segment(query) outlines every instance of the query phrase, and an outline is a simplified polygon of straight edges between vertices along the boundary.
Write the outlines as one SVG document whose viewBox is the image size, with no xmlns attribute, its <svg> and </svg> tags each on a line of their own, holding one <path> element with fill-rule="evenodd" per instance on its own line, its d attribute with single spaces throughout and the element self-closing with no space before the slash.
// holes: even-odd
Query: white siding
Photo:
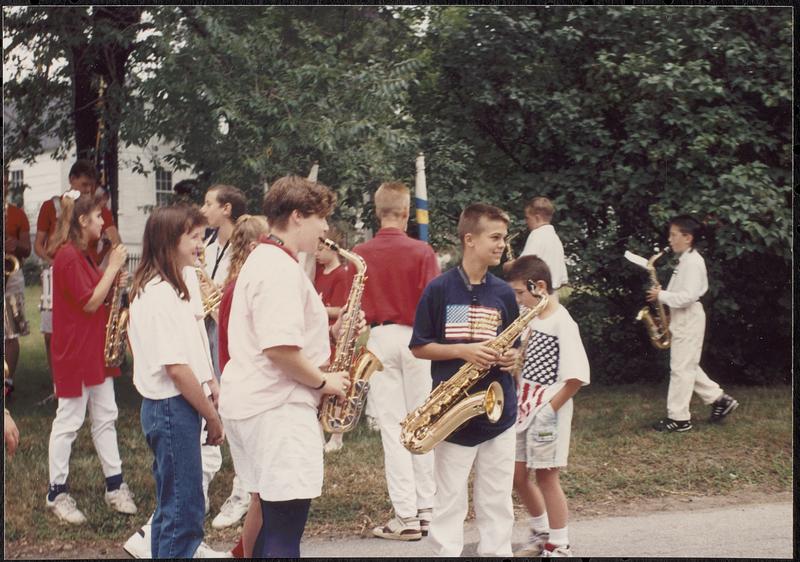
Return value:
<svg viewBox="0 0 800 562">
<path fill-rule="evenodd" d="M 140 255 L 143 231 L 151 206 L 155 205 L 155 176 L 149 159 L 156 145 L 151 144 L 147 150 L 133 146 L 120 149 L 118 228 L 122 241 L 128 246 L 129 254 Z M 30 165 L 18 159 L 10 163 L 10 170 L 23 170 L 23 182 L 30 187 L 24 191 L 24 209 L 31 225 L 31 235 L 35 236 L 38 213 L 43 202 L 52 197 L 65 192 L 68 186 L 68 172 L 74 161 L 74 156 L 65 160 L 56 160 L 52 158 L 53 151 L 49 151 L 37 157 Z M 148 172 L 147 177 L 133 171 L 133 165 L 138 155 L 145 164 L 145 168 Z M 173 184 L 193 176 L 190 171 L 173 171 Z"/>
</svg>

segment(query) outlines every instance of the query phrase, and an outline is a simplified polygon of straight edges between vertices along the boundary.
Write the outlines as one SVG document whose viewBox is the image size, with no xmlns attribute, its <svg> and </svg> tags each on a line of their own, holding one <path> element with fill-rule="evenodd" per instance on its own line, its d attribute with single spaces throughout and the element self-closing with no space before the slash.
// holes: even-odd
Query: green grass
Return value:
<svg viewBox="0 0 800 562">
<path fill-rule="evenodd" d="M 725 388 L 742 404 L 724 425 L 707 424 L 708 408 L 695 400 L 692 405 L 695 418 L 695 430 L 684 434 L 659 434 L 648 428 L 651 422 L 665 414 L 666 372 L 660 383 L 613 387 L 587 387 L 576 396 L 569 468 L 563 472 L 562 484 L 574 511 L 586 506 L 606 506 L 679 495 L 721 495 L 743 489 L 769 493 L 792 490 L 792 395 L 790 386 Z M 129 370 L 115 382 L 120 413 L 117 428 L 125 478 L 136 497 L 140 513 L 132 518 L 109 511 L 103 501 L 104 480 L 86 422 L 73 447 L 69 483 L 74 496 L 90 522 L 81 528 L 62 525 L 43 508 L 48 483 L 47 446 L 56 404 L 34 405 L 51 391 L 39 325 L 39 287 L 26 288 L 26 309 L 32 334 L 23 339 L 15 391 L 8 405 L 19 427 L 22 441 L 14 459 L 5 465 L 5 524 L 7 555 L 17 546 L 46 543 L 105 544 L 123 542 L 154 510 L 154 490 L 151 472 L 152 457 L 142 435 L 139 422 L 139 398 L 132 384 Z M 324 494 L 313 501 L 306 536 L 356 534 L 384 522 L 392 514 L 383 471 L 383 457 L 379 434 L 367 430 L 363 424 L 346 437 L 343 451 L 326 456 Z M 223 467 L 211 487 L 212 516 L 216 513 L 231 489 L 232 464 L 228 450 L 223 447 Z M 212 531 L 209 517 L 206 528 L 210 541 L 233 544 L 238 530 Z"/>
</svg>

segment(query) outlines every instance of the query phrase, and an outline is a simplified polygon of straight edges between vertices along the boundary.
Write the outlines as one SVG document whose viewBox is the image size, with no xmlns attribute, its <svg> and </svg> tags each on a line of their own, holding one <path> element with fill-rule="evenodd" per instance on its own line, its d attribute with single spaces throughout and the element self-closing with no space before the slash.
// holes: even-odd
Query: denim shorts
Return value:
<svg viewBox="0 0 800 562">
<path fill-rule="evenodd" d="M 516 439 L 516 462 L 525 462 L 528 468 L 537 469 L 566 467 L 568 457 L 573 404 L 570 398 L 556 413 L 548 403 L 538 411 L 527 429 L 517 434 Z"/>
</svg>

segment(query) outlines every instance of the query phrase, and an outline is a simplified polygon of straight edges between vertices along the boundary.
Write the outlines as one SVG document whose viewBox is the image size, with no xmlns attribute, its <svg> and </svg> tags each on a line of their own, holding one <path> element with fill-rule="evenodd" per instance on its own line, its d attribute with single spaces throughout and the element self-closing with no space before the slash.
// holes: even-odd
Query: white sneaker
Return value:
<svg viewBox="0 0 800 562">
<path fill-rule="evenodd" d="M 238 523 L 247 512 L 249 507 L 250 501 L 249 497 L 241 497 L 232 493 L 224 502 L 217 516 L 212 520 L 212 527 L 216 529 L 220 529 L 229 527 Z"/>
<path fill-rule="evenodd" d="M 194 554 L 193 558 L 232 558 L 232 555 L 230 551 L 215 551 L 204 542 L 201 542 Z"/>
<path fill-rule="evenodd" d="M 105 501 L 107 505 L 116 511 L 125 514 L 134 514 L 138 511 L 131 492 L 126 483 L 122 483 L 119 489 L 109 492 L 108 490 L 105 494 Z"/>
<path fill-rule="evenodd" d="M 373 528 L 373 535 L 380 538 L 405 541 L 414 541 L 421 540 L 422 536 L 419 519 L 416 517 L 409 517 L 403 518 L 395 515 L 386 525 Z"/>
<path fill-rule="evenodd" d="M 151 559 L 151 539 L 150 535 L 151 525 L 148 523 L 143 526 L 127 540 L 123 546 L 123 548 L 131 557 L 139 559 Z"/>
<path fill-rule="evenodd" d="M 338 451 L 343 448 L 343 441 L 342 434 L 332 434 L 329 440 L 324 446 L 324 452 L 326 453 Z"/>
<path fill-rule="evenodd" d="M 549 532 L 540 532 L 532 529 L 526 543 L 520 550 L 514 553 L 514 557 L 540 557 L 549 538 Z"/>
<path fill-rule="evenodd" d="M 78 509 L 75 501 L 70 494 L 64 492 L 57 495 L 53 502 L 46 498 L 46 507 L 52 510 L 59 519 L 68 523 L 78 525 L 86 522 L 86 518 L 82 512 Z"/>
<path fill-rule="evenodd" d="M 571 550 L 568 545 L 554 545 L 550 543 L 546 543 L 541 554 L 542 557 L 572 557 L 574 556 Z"/>
</svg>

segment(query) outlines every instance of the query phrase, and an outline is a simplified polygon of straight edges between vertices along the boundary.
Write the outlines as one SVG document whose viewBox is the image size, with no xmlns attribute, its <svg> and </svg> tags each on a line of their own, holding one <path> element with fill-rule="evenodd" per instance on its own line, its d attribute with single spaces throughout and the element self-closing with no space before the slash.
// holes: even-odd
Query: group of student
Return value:
<svg viewBox="0 0 800 562">
<path fill-rule="evenodd" d="M 350 384 L 347 372 L 327 372 L 342 323 L 352 314 L 361 334 L 369 330 L 366 346 L 384 365 L 371 379 L 367 410 L 380 428 L 387 487 L 395 516 L 372 530 L 377 538 L 418 541 L 426 535 L 435 556 L 459 556 L 463 549 L 469 477 L 474 467 L 473 500 L 479 536 L 479 556 L 570 556 L 567 501 L 558 474 L 567 465 L 574 394 L 591 379 L 577 324 L 559 301 L 559 288 L 568 282 L 563 247 L 550 223 L 555 209 L 547 198 L 534 198 L 525 209 L 530 234 L 521 257 L 504 266 L 504 280 L 490 272 L 503 258 L 510 219 L 502 209 L 481 202 L 464 208 L 457 226 L 463 254 L 460 264 L 442 274 L 432 247 L 407 235 L 411 192 L 402 182 L 384 182 L 373 195 L 380 228 L 373 238 L 352 248 L 368 265 L 360 312 L 343 310 L 353 273 L 318 243 L 330 233 L 328 221 L 337 197 L 327 186 L 294 175 L 277 179 L 264 196 L 261 216 L 246 215 L 244 194 L 235 187 L 217 184 L 208 189 L 202 208 L 183 203 L 154 209 L 145 226 L 141 260 L 132 278 L 128 334 L 133 358 L 133 383 L 142 397 L 140 425 L 152 454 L 157 506 L 149 521 L 124 546 L 134 557 L 298 557 L 312 499 L 322 494 L 324 439 L 316 415 L 323 395 L 344 396 Z M 45 250 L 53 265 L 52 373 L 58 405 L 50 440 L 50 483 L 46 504 L 60 518 L 73 524 L 86 521 L 66 487 L 71 446 L 88 410 L 92 419 L 92 437 L 106 477 L 106 503 L 121 513 L 136 513 L 133 495 L 123 480 L 115 429 L 117 413 L 112 380 L 119 372 L 103 362 L 104 330 L 108 315 L 107 297 L 115 278 L 127 282 L 125 246 L 114 244 L 101 269 L 97 243 L 110 228 L 93 187 L 93 169 L 70 175 L 70 190 L 60 198 L 57 227 L 47 236 Z M 701 296 L 705 290 L 693 283 L 706 270 L 693 244 L 697 230 L 679 216 L 671 222 L 670 243 L 683 257 L 666 291 L 656 287 L 648 297 L 691 310 L 692 319 L 673 323 L 673 366 L 668 413 L 687 407 L 693 387 L 712 408 L 712 421 L 720 421 L 738 405 L 699 369 Z M 400 443 L 400 422 L 426 400 L 432 388 L 451 377 L 467 361 L 489 370 L 472 390 L 479 391 L 497 381 L 506 396 L 502 416 L 494 423 L 480 415 L 460 427 L 428 454 L 413 455 Z M 216 552 L 203 543 L 203 522 L 208 509 L 208 485 L 221 465 L 220 444 L 229 443 L 235 474 L 233 488 L 213 526 L 228 526 L 245 517 L 240 543 L 230 552 Z M 540 300 L 537 294 L 548 294 L 548 304 L 521 336 L 522 346 L 500 355 L 487 343 Z M 530 535 L 522 549 L 512 553 L 513 489 L 530 515 Z M 207 318 L 202 305 L 210 281 L 223 293 L 219 308 Z M 308 276 L 302 256 L 317 256 L 316 275 Z M 198 252 L 206 255 L 204 281 L 197 278 Z M 680 432 L 665 421 L 656 429 Z M 341 439 L 329 442 L 328 451 L 341 447 Z"/>
</svg>

